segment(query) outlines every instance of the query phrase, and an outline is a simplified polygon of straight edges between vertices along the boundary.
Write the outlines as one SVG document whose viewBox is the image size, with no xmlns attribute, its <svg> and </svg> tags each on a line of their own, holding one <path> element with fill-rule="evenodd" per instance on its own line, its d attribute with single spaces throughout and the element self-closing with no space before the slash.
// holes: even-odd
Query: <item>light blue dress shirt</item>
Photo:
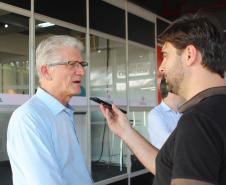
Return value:
<svg viewBox="0 0 226 185">
<path fill-rule="evenodd" d="M 13 181 L 14 185 L 93 185 L 93 182 L 88 171 L 76 134 L 76 129 L 73 113 L 74 112 L 70 106 L 66 107 L 52 96 L 40 88 L 38 88 L 37 93 L 27 102 L 14 111 L 10 119 L 7 134 L 7 150 L 13 174 Z"/>
<path fill-rule="evenodd" d="M 150 142 L 157 148 L 160 149 L 170 135 L 176 127 L 179 120 L 182 114 L 173 110 L 166 104 L 162 101 L 161 103 L 150 111 L 148 115 L 148 130 Z"/>
</svg>

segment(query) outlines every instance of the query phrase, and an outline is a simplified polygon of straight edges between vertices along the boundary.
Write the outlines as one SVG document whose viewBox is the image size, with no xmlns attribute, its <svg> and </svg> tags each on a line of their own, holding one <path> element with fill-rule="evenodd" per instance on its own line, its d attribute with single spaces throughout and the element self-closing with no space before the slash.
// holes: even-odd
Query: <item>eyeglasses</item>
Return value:
<svg viewBox="0 0 226 185">
<path fill-rule="evenodd" d="M 80 67 L 84 68 L 84 67 L 88 66 L 88 63 L 84 61 L 66 61 L 68 62 L 63 62 L 51 63 L 47 65 L 49 66 L 64 65 L 68 66 L 70 69 L 79 69 Z"/>
</svg>

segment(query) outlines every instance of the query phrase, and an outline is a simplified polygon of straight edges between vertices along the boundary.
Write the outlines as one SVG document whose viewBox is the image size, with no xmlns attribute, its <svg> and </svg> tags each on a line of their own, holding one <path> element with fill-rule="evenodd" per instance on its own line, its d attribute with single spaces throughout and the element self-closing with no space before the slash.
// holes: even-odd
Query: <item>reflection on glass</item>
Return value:
<svg viewBox="0 0 226 185">
<path fill-rule="evenodd" d="M 75 30 L 73 30 L 59 26 L 49 22 L 44 22 L 36 20 L 35 24 L 36 24 L 35 28 L 36 40 L 35 42 L 37 47 L 40 42 L 50 36 L 55 35 L 69 35 L 74 37 L 81 41 L 83 44 L 85 49 L 85 33 L 80 32 Z M 86 76 L 84 76 L 82 83 L 81 92 L 78 96 L 86 96 Z M 38 83 L 38 77 L 36 72 L 35 84 L 37 89 Z M 82 54 L 85 61 L 85 50 L 84 50 Z"/>
<path fill-rule="evenodd" d="M 102 115 L 99 110 L 91 112 L 91 143 L 92 149 L 91 147 L 92 159 L 92 175 L 95 182 L 116 176 L 121 174 L 125 174 L 126 172 L 126 148 L 122 141 L 109 130 L 106 121 Z"/>
<path fill-rule="evenodd" d="M 91 47 L 90 59 L 91 61 L 90 76 L 90 82 L 91 96 L 95 96 L 104 97 L 111 99 L 118 98 L 122 98 L 126 99 L 126 79 L 121 77 L 125 72 L 126 67 L 125 66 L 125 44 L 107 39 L 91 35 L 90 43 Z"/>
<path fill-rule="evenodd" d="M 148 140 L 149 140 L 148 131 L 148 118 L 148 111 L 139 111 L 141 112 L 135 111 L 131 111 L 128 116 L 134 128 L 144 137 Z M 131 157 L 132 168 L 131 171 L 135 171 L 140 170 L 145 168 L 139 161 L 136 157 L 136 156 L 132 154 Z"/>
<path fill-rule="evenodd" d="M 29 63 L 28 59 L 29 47 L 28 49 L 29 37 L 29 19 L 26 17 L 12 13 L 6 11 L 0 10 L 0 93 L 21 94 L 28 94 L 29 90 L 28 84 L 29 82 L 29 72 L 28 67 Z"/>
<path fill-rule="evenodd" d="M 155 58 L 155 54 L 154 49 L 148 48 L 144 48 L 136 46 L 130 44 L 128 48 L 129 58 L 129 94 L 130 100 L 129 104 L 132 105 L 136 104 L 137 105 L 152 106 L 156 104 L 156 87 L 155 80 L 156 82 L 155 71 L 155 67 L 156 69 L 155 62 L 156 64 Z"/>
</svg>

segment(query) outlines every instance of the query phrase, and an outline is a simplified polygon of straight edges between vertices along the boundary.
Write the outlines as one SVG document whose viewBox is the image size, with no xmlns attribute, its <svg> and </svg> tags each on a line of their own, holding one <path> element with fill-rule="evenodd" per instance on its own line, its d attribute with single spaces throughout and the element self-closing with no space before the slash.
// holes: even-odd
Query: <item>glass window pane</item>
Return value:
<svg viewBox="0 0 226 185">
<path fill-rule="evenodd" d="M 71 0 L 57 1 L 39 0 L 35 0 L 34 3 L 34 11 L 40 14 L 55 18 L 56 19 L 62 20 L 74 24 L 86 27 L 86 1 L 84 0 L 75 0 L 77 1 Z"/>
<path fill-rule="evenodd" d="M 133 129 L 134 128 L 144 137 L 148 140 L 149 140 L 148 129 L 148 111 L 131 111 L 128 116 L 129 118 L 129 119 L 133 125 Z M 132 154 L 131 157 L 131 162 L 132 164 L 131 171 L 135 171 L 140 170 L 145 168 L 136 157 L 136 156 Z"/>
<path fill-rule="evenodd" d="M 164 21 L 164 20 L 157 18 L 156 21 L 157 19 L 156 23 L 157 27 L 157 35 L 158 35 L 164 31 L 169 25 L 169 23 Z"/>
<path fill-rule="evenodd" d="M 121 140 L 110 131 L 107 125 L 106 121 L 102 115 L 99 110 L 91 112 L 91 144 L 92 172 L 92 176 L 95 182 L 99 181 L 119 175 L 127 173 L 126 172 L 126 167 L 127 151 L 126 147 Z"/>
<path fill-rule="evenodd" d="M 85 59 L 85 33 L 80 32 L 75 30 L 73 30 L 59 26 L 56 25 L 48 22 L 45 22 L 39 21 L 37 19 L 35 29 L 36 36 L 36 40 L 35 42 L 37 47 L 40 42 L 44 39 L 52 35 L 69 35 L 74 37 L 78 39 L 83 43 L 84 47 L 84 51 L 82 53 L 84 61 Z M 86 96 L 86 76 L 84 76 L 82 83 L 82 87 L 81 92 L 78 96 Z M 36 72 L 36 89 L 38 85 L 39 84 L 38 80 L 37 71 Z"/>
<path fill-rule="evenodd" d="M 155 56 L 155 49 L 140 46 L 136 46 L 130 43 L 128 48 L 129 58 L 129 105 L 130 107 L 129 118 L 133 124 L 133 127 L 142 135 L 148 140 L 147 121 L 147 115 L 150 108 L 155 105 L 157 100 L 156 91 L 156 80 L 155 71 L 156 67 Z M 131 156 L 131 161 L 132 165 L 131 170 L 134 171 L 144 169 L 144 167 L 136 157 L 133 153 Z M 132 111 L 137 109 L 138 106 L 140 111 Z"/>
<path fill-rule="evenodd" d="M 27 9 L 29 10 L 31 6 L 31 1 L 25 0 L 16 1 L 14 0 L 1 0 L 1 2 L 2 2 L 13 5 L 14 6 L 16 6 Z"/>
<path fill-rule="evenodd" d="M 133 14 L 129 13 L 128 14 L 128 30 L 130 30 L 128 33 L 128 39 L 132 41 L 134 41 L 138 43 L 144 44 L 151 47 L 155 47 L 155 24 L 144 19 Z"/>
<path fill-rule="evenodd" d="M 117 101 L 113 103 L 126 102 L 126 96 L 125 55 L 125 43 L 123 43 L 104 38 L 98 37 L 92 34 L 90 42 L 91 46 L 90 63 L 90 84 L 91 96 L 103 97 L 108 100 L 113 101 Z M 127 151 L 126 147 L 121 140 L 110 131 L 104 118 L 99 110 L 91 112 L 91 142 L 92 150 L 91 148 L 92 160 L 92 175 L 95 181 L 95 182 L 109 178 L 126 173 L 126 167 Z"/>
<path fill-rule="evenodd" d="M 120 8 L 117 7 L 103 1 L 97 0 L 91 0 L 89 1 L 90 19 L 90 28 L 100 31 L 104 33 L 107 33 L 118 37 L 125 38 L 125 11 Z"/>
<path fill-rule="evenodd" d="M 156 77 L 155 73 L 156 65 L 155 53 L 154 49 L 140 47 L 130 44 L 128 53 L 129 53 L 129 102 L 130 106 L 150 106 L 150 107 L 156 104 L 156 91 L 157 93 L 156 86 Z"/>
<path fill-rule="evenodd" d="M 90 58 L 91 62 L 90 75 L 90 80 L 91 96 L 105 97 L 109 99 L 126 99 L 126 93 L 125 62 L 125 44 L 107 39 L 91 35 L 91 41 L 90 39 L 91 47 L 91 51 Z"/>
<path fill-rule="evenodd" d="M 12 13 L 6 11 L 0 10 L 0 93 L 26 94 L 29 92 L 28 86 L 29 82 L 29 69 L 28 71 L 29 61 L 28 63 L 29 53 L 29 19 L 26 17 Z"/>
</svg>

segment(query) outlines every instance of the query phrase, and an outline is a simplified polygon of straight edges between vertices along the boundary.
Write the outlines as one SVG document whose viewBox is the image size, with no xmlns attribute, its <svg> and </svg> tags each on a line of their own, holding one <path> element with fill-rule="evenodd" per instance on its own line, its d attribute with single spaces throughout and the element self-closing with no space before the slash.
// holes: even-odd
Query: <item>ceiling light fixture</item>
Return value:
<svg viewBox="0 0 226 185">
<path fill-rule="evenodd" d="M 46 22 L 38 24 L 38 27 L 44 28 L 47 27 L 54 26 L 55 24 L 49 22 Z"/>
</svg>

